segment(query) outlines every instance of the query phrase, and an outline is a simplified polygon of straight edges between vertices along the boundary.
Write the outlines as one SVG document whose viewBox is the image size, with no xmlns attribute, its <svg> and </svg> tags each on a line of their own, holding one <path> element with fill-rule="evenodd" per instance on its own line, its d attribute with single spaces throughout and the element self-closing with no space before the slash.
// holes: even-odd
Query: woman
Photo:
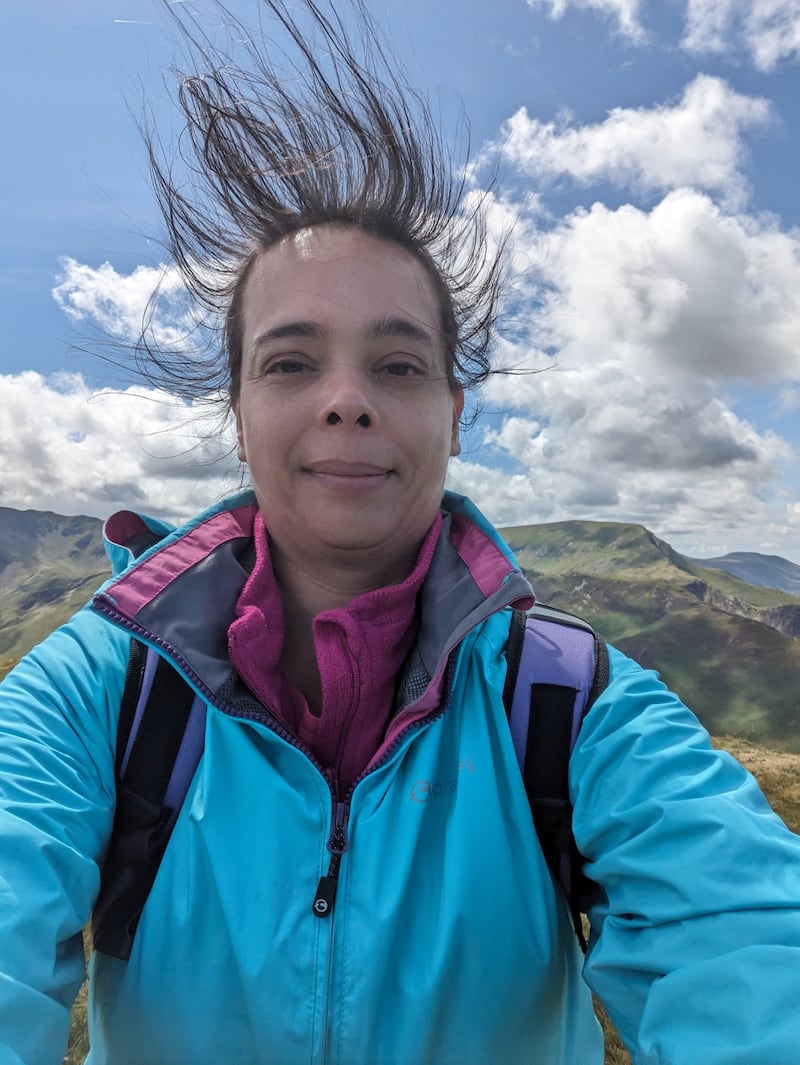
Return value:
<svg viewBox="0 0 800 1065">
<path fill-rule="evenodd" d="M 464 387 L 489 373 L 487 352 L 501 257 L 484 259 L 480 211 L 459 216 L 460 193 L 422 104 L 382 59 L 364 20 L 368 53 L 360 59 L 339 25 L 305 0 L 315 30 L 331 50 L 333 76 L 278 0 L 265 5 L 291 31 L 306 89 L 277 75 L 254 48 L 246 74 L 218 57 L 212 71 L 181 86 L 196 164 L 212 195 L 193 204 L 151 152 L 174 254 L 192 291 L 214 308 L 227 299 L 224 344 L 239 453 L 254 486 L 169 534 L 131 565 L 127 550 L 140 536 L 164 530 L 127 512 L 107 524 L 112 556 L 121 569 L 93 603 L 19 664 L 0 690 L 0 1061 L 34 1063 L 60 1060 L 67 1034 L 69 1005 L 83 976 L 80 933 L 96 898 L 115 805 L 114 745 L 132 633 L 161 652 L 204 698 L 205 749 L 139 922 L 128 962 L 98 954 L 91 961 L 91 1062 L 594 1063 L 602 1060 L 602 1042 L 567 914 L 538 846 L 501 699 L 511 607 L 533 602 L 528 585 L 498 535 L 466 499 L 443 493 L 448 458 L 458 453 Z M 787 1065 L 797 1059 L 800 967 L 800 846 L 769 809 L 749 775 L 713 748 L 693 716 L 650 674 L 613 651 L 608 687 L 583 724 L 571 763 L 575 835 L 601 890 L 591 912 L 592 944 L 583 972 L 586 982 L 602 996 L 639 1063 Z M 150 349 L 149 371 L 189 390 L 209 377 Z"/>
</svg>

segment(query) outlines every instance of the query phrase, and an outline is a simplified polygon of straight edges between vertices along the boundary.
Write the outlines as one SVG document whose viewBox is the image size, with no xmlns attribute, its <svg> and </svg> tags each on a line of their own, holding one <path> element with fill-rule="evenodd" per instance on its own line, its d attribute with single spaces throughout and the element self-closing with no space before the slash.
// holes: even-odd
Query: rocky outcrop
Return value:
<svg viewBox="0 0 800 1065">
<path fill-rule="evenodd" d="M 783 605 L 763 612 L 759 620 L 787 636 L 800 637 L 800 607 L 792 605 Z"/>
<path fill-rule="evenodd" d="M 736 597 L 724 594 L 717 590 L 709 587 L 703 580 L 697 579 L 684 585 L 684 590 L 713 608 L 729 614 L 762 623 L 788 636 L 800 638 L 800 607 L 789 604 L 767 609 L 759 608 Z"/>
</svg>

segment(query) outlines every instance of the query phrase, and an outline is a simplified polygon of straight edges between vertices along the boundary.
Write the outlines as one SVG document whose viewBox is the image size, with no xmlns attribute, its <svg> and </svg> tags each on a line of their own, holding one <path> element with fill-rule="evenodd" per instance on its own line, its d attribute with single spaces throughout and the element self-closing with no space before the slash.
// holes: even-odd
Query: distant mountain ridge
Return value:
<svg viewBox="0 0 800 1065">
<path fill-rule="evenodd" d="M 641 525 L 595 522 L 563 522 L 502 530 L 541 600 L 586 617 L 603 637 L 643 664 L 657 668 L 716 735 L 732 735 L 800 751 L 800 597 L 762 584 L 749 584 L 718 568 L 707 567 L 685 557 Z M 0 508 L 0 675 L 33 646 L 88 601 L 109 573 L 98 519 Z"/>
<path fill-rule="evenodd" d="M 706 568 L 722 570 L 750 584 L 776 588 L 800 597 L 800 566 L 780 556 L 763 554 L 752 552 L 733 552 L 723 556 L 704 559 L 690 559 L 695 564 Z"/>
<path fill-rule="evenodd" d="M 680 694 L 715 735 L 731 734 L 800 751 L 800 598 L 781 590 L 747 583 L 721 570 L 706 568 L 685 557 L 642 526 L 622 523 L 566 522 L 501 530 L 541 600 L 589 619 L 603 637 L 642 664 L 658 669 L 666 683 Z"/>
</svg>

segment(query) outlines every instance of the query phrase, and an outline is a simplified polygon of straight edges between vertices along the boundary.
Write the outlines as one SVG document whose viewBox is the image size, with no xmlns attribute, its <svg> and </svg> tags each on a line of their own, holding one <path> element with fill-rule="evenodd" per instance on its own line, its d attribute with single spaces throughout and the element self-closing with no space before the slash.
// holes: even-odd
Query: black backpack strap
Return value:
<svg viewBox="0 0 800 1065">
<path fill-rule="evenodd" d="M 92 916 L 94 947 L 102 952 L 127 961 L 138 922 L 203 749 L 206 705 L 166 658 L 132 638 L 126 682 L 120 708 L 116 760 L 117 798 L 112 836 L 101 873 L 101 888 Z"/>
<path fill-rule="evenodd" d="M 572 809 L 569 796 L 569 761 L 583 718 L 595 699 L 608 683 L 607 650 L 588 624 L 577 617 L 537 605 L 527 616 L 517 611 L 513 612 L 507 649 L 508 668 L 503 697 L 515 747 L 540 844 L 551 871 L 567 897 L 575 931 L 583 950 L 587 949 L 581 918 L 596 891 L 595 885 L 582 873 L 584 861 L 577 848 L 572 831 Z"/>
</svg>

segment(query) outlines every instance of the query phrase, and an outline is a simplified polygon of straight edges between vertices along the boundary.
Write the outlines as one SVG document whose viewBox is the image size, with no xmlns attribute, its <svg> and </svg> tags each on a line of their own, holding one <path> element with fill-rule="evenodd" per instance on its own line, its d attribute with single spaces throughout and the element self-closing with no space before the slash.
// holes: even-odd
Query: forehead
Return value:
<svg viewBox="0 0 800 1065">
<path fill-rule="evenodd" d="M 367 234 L 356 228 L 329 224 L 304 229 L 288 236 L 258 256 L 251 268 L 243 295 L 243 305 L 245 333 L 273 322 L 276 318 L 301 316 L 334 327 L 357 326 L 367 319 L 404 316 L 421 325 L 438 339 L 441 331 L 441 315 L 433 283 L 425 266 L 413 253 L 397 243 Z"/>
</svg>

